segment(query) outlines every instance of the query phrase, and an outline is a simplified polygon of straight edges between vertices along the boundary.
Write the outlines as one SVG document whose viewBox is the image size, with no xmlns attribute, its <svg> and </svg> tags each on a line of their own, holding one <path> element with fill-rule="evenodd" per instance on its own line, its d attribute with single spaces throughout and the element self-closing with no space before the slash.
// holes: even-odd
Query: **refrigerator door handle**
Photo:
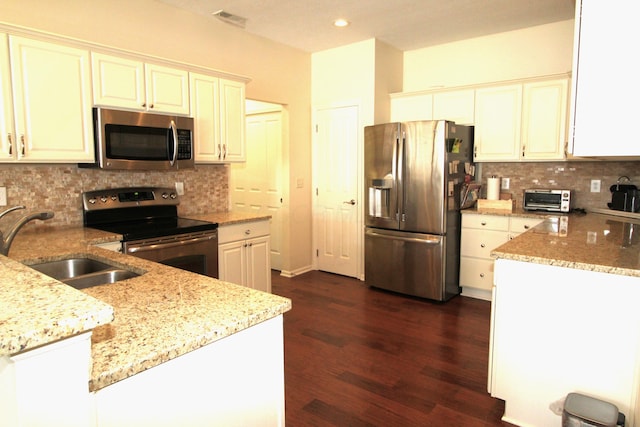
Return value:
<svg viewBox="0 0 640 427">
<path fill-rule="evenodd" d="M 366 234 L 370 236 L 380 238 L 392 240 L 396 240 L 405 242 L 418 243 L 422 243 L 432 245 L 439 245 L 441 242 L 441 237 L 427 237 L 424 235 L 420 235 L 423 237 L 407 237 L 395 235 L 391 235 L 377 232 L 372 230 L 367 230 Z"/>
<path fill-rule="evenodd" d="M 398 220 L 404 223 L 406 219 L 405 208 L 405 202 L 406 200 L 404 184 L 404 173 L 405 151 L 405 146 L 406 134 L 403 129 L 398 136 L 397 143 L 398 151 L 397 155 L 398 171 L 398 179 L 397 177 L 399 192 L 398 196 L 399 201 L 398 206 Z"/>
<path fill-rule="evenodd" d="M 397 196 L 399 190 L 400 192 L 400 187 L 398 166 L 399 142 L 400 144 L 399 138 L 399 134 L 396 130 L 395 141 L 393 148 L 392 159 L 392 176 L 395 186 L 395 190 Z M 399 219 L 399 207 L 396 202 L 396 207 L 395 218 L 397 222 Z"/>
</svg>

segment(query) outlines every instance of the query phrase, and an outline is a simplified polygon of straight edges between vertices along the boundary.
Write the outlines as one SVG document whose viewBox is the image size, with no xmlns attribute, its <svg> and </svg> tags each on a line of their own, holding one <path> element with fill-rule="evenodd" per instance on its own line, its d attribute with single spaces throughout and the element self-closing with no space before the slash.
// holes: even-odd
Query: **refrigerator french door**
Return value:
<svg viewBox="0 0 640 427">
<path fill-rule="evenodd" d="M 459 190 L 465 176 L 465 165 L 470 164 L 473 140 L 473 128 L 446 121 L 421 121 L 419 122 L 393 123 L 370 126 L 365 128 L 365 261 L 365 281 L 368 285 L 409 295 L 443 301 L 459 293 L 458 278 L 460 230 Z"/>
</svg>

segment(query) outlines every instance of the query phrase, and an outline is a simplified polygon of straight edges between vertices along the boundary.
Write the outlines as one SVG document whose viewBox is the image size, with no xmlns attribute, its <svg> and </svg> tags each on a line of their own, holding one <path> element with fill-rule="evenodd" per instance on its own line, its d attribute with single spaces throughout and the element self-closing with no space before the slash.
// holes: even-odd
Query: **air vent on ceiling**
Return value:
<svg viewBox="0 0 640 427">
<path fill-rule="evenodd" d="M 243 28 L 245 28 L 246 23 L 247 19 L 243 17 L 231 14 L 223 10 L 218 10 L 212 14 L 217 17 L 221 20 L 227 23 Z"/>
</svg>

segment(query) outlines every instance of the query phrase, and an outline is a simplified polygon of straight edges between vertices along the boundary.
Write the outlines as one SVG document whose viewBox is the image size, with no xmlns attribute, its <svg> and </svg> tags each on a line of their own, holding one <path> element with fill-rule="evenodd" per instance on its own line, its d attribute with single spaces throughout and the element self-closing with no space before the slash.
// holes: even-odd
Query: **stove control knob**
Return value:
<svg viewBox="0 0 640 427">
<path fill-rule="evenodd" d="M 98 201 L 94 198 L 90 198 L 89 200 L 88 198 L 88 202 L 91 204 L 94 204 Z"/>
<path fill-rule="evenodd" d="M 168 199 L 169 198 L 169 194 L 165 192 L 163 192 L 161 197 L 164 199 Z"/>
<path fill-rule="evenodd" d="M 173 192 L 171 194 L 170 192 L 170 197 L 171 199 L 175 199 L 177 198 L 177 194 Z"/>
<path fill-rule="evenodd" d="M 115 195 L 111 195 L 111 200 L 115 202 L 117 200 L 117 196 Z"/>
<path fill-rule="evenodd" d="M 101 202 L 106 203 L 108 200 L 109 199 L 105 196 L 101 196 L 100 198 Z"/>
</svg>

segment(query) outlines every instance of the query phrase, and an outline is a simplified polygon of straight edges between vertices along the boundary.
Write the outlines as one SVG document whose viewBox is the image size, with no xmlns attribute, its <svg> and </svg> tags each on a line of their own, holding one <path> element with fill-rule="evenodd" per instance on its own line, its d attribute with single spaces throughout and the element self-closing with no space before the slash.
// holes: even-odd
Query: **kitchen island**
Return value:
<svg viewBox="0 0 640 427">
<path fill-rule="evenodd" d="M 589 213 L 585 215 L 567 215 L 561 229 L 559 219 L 550 218 L 491 252 L 496 259 L 493 297 L 488 389 L 492 396 L 505 400 L 505 412 L 503 420 L 520 426 L 541 426 L 560 425 L 562 419 L 549 408 L 571 392 L 577 392 L 613 403 L 627 416 L 627 427 L 639 423 L 640 358 L 640 223 L 631 219 Z"/>
<path fill-rule="evenodd" d="M 271 425 L 284 425 L 284 399 L 282 314 L 291 308 L 291 300 L 230 283 L 99 248 L 93 245 L 118 240 L 119 235 L 78 227 L 19 233 L 8 258 L 0 256 L 0 274 L 3 278 L 0 325 L 0 390 L 9 393 L 13 382 L 16 386 L 15 402 L 0 402 L 0 412 L 5 418 L 0 424 L 17 425 L 19 417 L 32 416 L 23 406 L 36 406 L 36 401 L 19 402 L 23 398 L 19 364 L 15 361 L 24 355 L 57 345 L 64 347 L 55 369 L 40 370 L 50 377 L 30 379 L 33 386 L 46 390 L 37 394 L 50 402 L 45 407 L 51 409 L 58 405 L 64 425 L 177 425 L 185 422 L 190 425 L 227 425 L 235 423 L 251 423 L 259 415 Z M 119 265 L 140 275 L 131 279 L 79 291 L 23 265 L 72 257 L 87 257 Z M 75 398 L 62 395 L 65 387 L 56 383 L 65 377 L 64 369 L 73 369 L 85 351 L 88 359 L 78 367 L 86 370 L 85 397 L 81 396 L 82 384 L 75 389 Z M 39 421 L 55 422 L 54 414 L 43 412 Z M 250 216 L 229 215 L 228 221 L 251 220 Z M 72 358 L 63 352 L 78 347 Z M 73 415 L 63 414 L 70 407 Z M 226 218 L 217 213 L 220 222 Z M 76 381 L 84 381 L 80 373 Z"/>
</svg>

